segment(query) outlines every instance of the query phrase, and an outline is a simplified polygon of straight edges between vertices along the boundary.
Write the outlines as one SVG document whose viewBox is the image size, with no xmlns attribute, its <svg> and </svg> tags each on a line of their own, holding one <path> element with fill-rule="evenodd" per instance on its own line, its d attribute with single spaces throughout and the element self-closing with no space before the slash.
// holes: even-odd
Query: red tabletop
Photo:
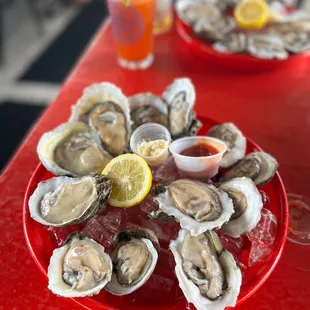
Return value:
<svg viewBox="0 0 310 310">
<path fill-rule="evenodd" d="M 252 138 L 266 150 L 277 158 L 280 164 L 280 172 L 288 191 L 309 196 L 310 169 L 308 137 L 310 126 L 310 63 L 305 57 L 273 71 L 256 73 L 227 71 L 205 63 L 195 56 L 191 55 L 186 46 L 173 30 L 167 35 L 156 37 L 154 65 L 148 70 L 140 72 L 133 72 L 121 69 L 116 62 L 116 53 L 112 41 L 111 29 L 108 22 L 100 32 L 64 85 L 59 95 L 34 127 L 0 178 L 0 252 L 1 258 L 0 279 L 0 309 L 82 309 L 70 300 L 56 297 L 47 290 L 47 280 L 37 268 L 29 253 L 23 233 L 22 218 L 23 199 L 27 184 L 39 161 L 36 154 L 36 145 L 42 134 L 68 119 L 70 112 L 70 106 L 76 102 L 85 87 L 94 82 L 109 81 L 121 87 L 126 94 L 130 95 L 138 92 L 149 91 L 160 94 L 173 79 L 180 76 L 189 76 L 195 84 L 198 96 L 196 110 L 199 115 L 211 117 L 219 121 L 234 121 L 248 137 Z M 270 277 L 257 293 L 237 309 L 255 309 L 290 310 L 310 309 L 310 247 L 300 246 L 287 243 L 279 263 Z"/>
</svg>

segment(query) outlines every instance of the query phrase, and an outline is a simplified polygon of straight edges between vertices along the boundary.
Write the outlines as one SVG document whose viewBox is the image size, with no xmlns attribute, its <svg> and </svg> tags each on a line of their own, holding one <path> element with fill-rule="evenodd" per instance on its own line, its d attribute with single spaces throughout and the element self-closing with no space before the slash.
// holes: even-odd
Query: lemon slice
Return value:
<svg viewBox="0 0 310 310">
<path fill-rule="evenodd" d="M 242 28 L 249 29 L 259 29 L 263 27 L 268 22 L 269 16 L 269 7 L 265 0 L 242 0 L 236 7 L 234 11 L 234 16 L 237 22 Z"/>
<path fill-rule="evenodd" d="M 152 185 L 152 174 L 150 168 L 143 158 L 134 154 L 125 154 L 117 157 L 110 161 L 101 173 L 106 175 L 113 182 L 111 194 L 108 203 L 115 207 L 123 207 L 127 208 L 138 204 L 146 197 L 150 190 Z"/>
</svg>

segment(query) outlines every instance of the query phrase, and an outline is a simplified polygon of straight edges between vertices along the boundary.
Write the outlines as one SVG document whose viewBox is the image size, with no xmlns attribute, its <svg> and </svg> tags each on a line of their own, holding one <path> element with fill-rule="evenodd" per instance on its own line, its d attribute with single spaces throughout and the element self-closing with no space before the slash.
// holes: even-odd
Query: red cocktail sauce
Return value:
<svg viewBox="0 0 310 310">
<path fill-rule="evenodd" d="M 197 143 L 197 144 L 186 149 L 180 153 L 182 155 L 192 157 L 200 157 L 211 156 L 216 154 L 219 153 L 219 150 L 212 145 L 204 141 L 200 142 Z"/>
</svg>

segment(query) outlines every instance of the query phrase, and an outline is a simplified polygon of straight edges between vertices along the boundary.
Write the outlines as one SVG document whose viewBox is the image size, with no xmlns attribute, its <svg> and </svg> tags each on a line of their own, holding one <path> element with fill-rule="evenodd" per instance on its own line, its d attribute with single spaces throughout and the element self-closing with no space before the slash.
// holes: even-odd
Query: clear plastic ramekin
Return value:
<svg viewBox="0 0 310 310">
<path fill-rule="evenodd" d="M 204 136 L 195 136 L 193 137 L 188 137 L 179 139 L 173 142 L 170 146 L 170 151 L 174 157 L 176 165 L 180 171 L 183 176 L 195 179 L 207 179 L 211 178 L 217 174 L 219 167 L 219 165 L 224 153 L 226 152 L 227 148 L 226 144 L 222 141 L 218 139 Z M 218 150 L 218 153 L 210 156 L 196 157 L 185 156 L 180 154 L 185 150 L 201 143 L 206 143 L 212 146 Z"/>
<path fill-rule="evenodd" d="M 166 159 L 169 153 L 169 148 L 171 141 L 171 135 L 168 129 L 160 124 L 154 123 L 148 123 L 138 127 L 131 136 L 130 143 L 131 150 L 136 154 L 140 156 L 151 166 L 156 166 L 162 164 Z M 158 154 L 154 156 L 141 156 L 138 151 L 138 146 L 143 142 L 157 141 L 155 140 L 163 140 L 167 142 L 167 147 Z"/>
</svg>

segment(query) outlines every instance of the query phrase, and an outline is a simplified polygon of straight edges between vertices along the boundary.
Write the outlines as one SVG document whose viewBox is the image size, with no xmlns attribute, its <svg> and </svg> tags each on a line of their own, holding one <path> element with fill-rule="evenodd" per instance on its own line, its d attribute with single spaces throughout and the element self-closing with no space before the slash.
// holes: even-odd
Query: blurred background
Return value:
<svg viewBox="0 0 310 310">
<path fill-rule="evenodd" d="M 0 137 L 3 142 L 0 151 L 0 170 L 2 170 L 31 126 L 49 103 L 55 98 L 63 82 L 98 29 L 108 15 L 106 1 L 102 0 L 0 0 Z M 286 0 L 293 1 L 296 6 L 310 8 L 310 0 Z"/>
<path fill-rule="evenodd" d="M 0 0 L 0 136 L 3 143 L 0 149 L 0 171 L 4 167 L 31 126 L 49 103 L 55 98 L 63 82 L 98 29 L 108 14 L 105 1 L 101 0 Z"/>
</svg>

